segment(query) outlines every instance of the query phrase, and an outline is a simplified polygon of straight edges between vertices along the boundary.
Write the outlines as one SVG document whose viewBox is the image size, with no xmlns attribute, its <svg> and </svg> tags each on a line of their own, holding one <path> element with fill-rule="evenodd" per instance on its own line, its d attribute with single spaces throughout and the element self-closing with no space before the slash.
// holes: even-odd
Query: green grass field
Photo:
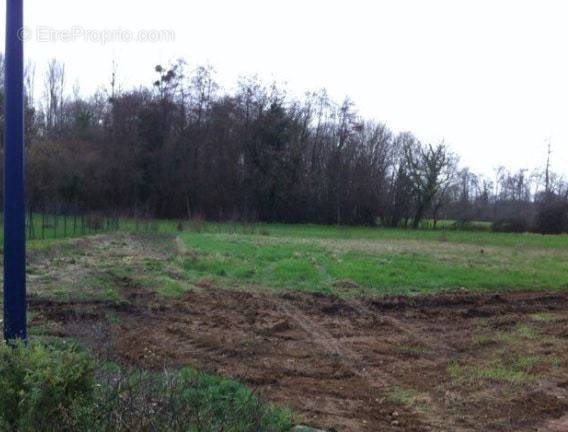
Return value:
<svg viewBox="0 0 568 432">
<path fill-rule="evenodd" d="M 237 286 L 250 284 L 278 289 L 286 289 L 347 295 L 371 295 L 432 293 L 463 289 L 475 291 L 520 290 L 560 290 L 568 288 L 568 236 L 545 236 L 529 234 L 506 234 L 486 232 L 437 231 L 295 225 L 265 225 L 205 224 L 197 229 L 176 233 L 183 252 L 176 262 L 190 282 L 207 280 L 223 286 Z M 158 229 L 165 233 L 174 233 L 174 223 L 161 223 Z"/>
<path fill-rule="evenodd" d="M 150 271 L 154 284 L 162 284 L 163 292 L 178 293 L 204 280 L 222 286 L 238 288 L 249 285 L 281 290 L 299 290 L 309 292 L 333 293 L 346 296 L 433 293 L 464 289 L 471 291 L 528 290 L 560 290 L 568 288 L 568 235 L 546 236 L 534 234 L 509 234 L 484 231 L 430 230 L 412 230 L 381 228 L 304 225 L 215 223 L 164 221 L 136 222 L 132 220 L 123 220 L 120 227 L 120 231 L 152 233 L 164 239 L 176 239 L 177 254 L 170 265 L 182 279 L 182 283 L 161 276 L 162 267 Z M 54 235 L 43 240 L 28 241 L 29 250 L 49 248 L 54 244 L 65 243 L 64 234 L 53 231 Z M 80 236 L 79 230 L 74 234 L 68 225 L 68 236 Z M 117 269 L 124 273 L 128 269 Z"/>
</svg>

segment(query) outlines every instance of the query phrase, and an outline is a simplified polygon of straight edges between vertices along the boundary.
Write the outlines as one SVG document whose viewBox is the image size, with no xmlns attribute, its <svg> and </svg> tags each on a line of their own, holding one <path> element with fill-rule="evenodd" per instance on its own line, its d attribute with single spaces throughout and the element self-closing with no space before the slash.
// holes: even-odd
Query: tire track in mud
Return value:
<svg viewBox="0 0 568 432">
<path fill-rule="evenodd" d="M 375 316 L 384 323 L 403 334 L 410 340 L 416 343 L 425 344 L 430 351 L 437 352 L 441 351 L 447 355 L 455 350 L 448 343 L 443 340 L 434 338 L 420 327 L 415 325 L 405 324 L 401 319 L 390 316 L 383 312 L 375 311 L 369 308 L 365 302 L 356 300 L 348 303 L 362 315 L 368 315 Z M 444 424 L 443 420 L 445 412 L 445 407 L 431 397 L 429 401 L 428 411 L 422 412 L 412 409 L 415 415 L 423 419 L 430 426 L 436 430 L 444 431 Z M 383 377 L 383 382 L 392 389 L 402 386 L 392 375 L 386 375 L 382 372 Z M 475 432 L 473 428 L 462 426 L 456 428 L 451 432 Z"/>
<path fill-rule="evenodd" d="M 319 324 L 305 314 L 298 311 L 293 311 L 284 304 L 275 304 L 279 309 L 311 337 L 313 343 L 317 344 L 323 351 L 333 356 L 338 356 L 340 360 L 351 372 L 364 380 L 369 387 L 386 391 L 399 388 L 400 384 L 393 376 L 387 374 L 379 368 L 360 358 L 356 351 L 341 342 L 341 338 L 335 337 Z M 417 329 L 403 323 L 398 319 L 384 315 L 379 315 L 379 313 L 371 310 L 360 301 L 349 301 L 349 305 L 362 315 L 371 315 L 376 316 L 383 322 L 399 332 L 411 337 L 416 341 L 424 342 L 425 334 L 417 334 Z M 444 408 L 430 399 L 429 412 L 427 413 L 411 410 L 415 416 L 424 418 L 429 426 L 442 430 L 443 424 L 440 420 L 443 416 Z M 429 346 L 430 348 L 443 346 L 445 350 L 450 351 L 450 347 L 441 341 L 430 341 Z M 473 428 L 461 427 L 452 432 L 474 432 Z"/>
<path fill-rule="evenodd" d="M 365 379 L 372 388 L 384 388 L 392 384 L 391 380 L 385 375 L 379 377 L 371 375 L 368 370 L 369 365 L 359 358 L 356 352 L 343 345 L 337 338 L 331 335 L 328 331 L 306 315 L 299 312 L 292 312 L 285 304 L 278 304 L 275 306 L 282 311 L 283 315 L 289 318 L 310 336 L 311 342 L 319 346 L 322 350 L 328 354 L 338 358 L 353 374 Z"/>
<path fill-rule="evenodd" d="M 427 345 L 427 348 L 437 351 L 441 350 L 447 353 L 454 351 L 454 350 L 448 343 L 443 340 L 433 338 L 429 333 L 423 331 L 423 329 L 415 325 L 405 324 L 401 319 L 390 316 L 383 312 L 375 311 L 368 307 L 364 302 L 356 301 L 349 303 L 364 316 L 366 314 L 375 316 L 384 323 L 399 331 L 415 342 Z"/>
</svg>

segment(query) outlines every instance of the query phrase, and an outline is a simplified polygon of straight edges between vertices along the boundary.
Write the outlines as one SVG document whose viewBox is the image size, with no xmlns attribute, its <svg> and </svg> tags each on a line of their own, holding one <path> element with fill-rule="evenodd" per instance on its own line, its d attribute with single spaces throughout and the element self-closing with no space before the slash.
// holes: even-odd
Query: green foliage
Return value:
<svg viewBox="0 0 568 432">
<path fill-rule="evenodd" d="M 529 339 L 536 339 L 538 336 L 538 332 L 533 327 L 526 325 L 519 325 L 516 329 L 519 335 L 520 336 Z"/>
<path fill-rule="evenodd" d="M 537 313 L 531 314 L 531 318 L 535 321 L 546 322 L 555 320 L 555 316 L 553 314 L 544 312 L 541 312 Z"/>
<path fill-rule="evenodd" d="M 155 288 L 158 293 L 165 297 L 176 297 L 184 294 L 188 289 L 174 279 L 167 277 L 161 277 L 155 282 L 156 287 Z"/>
<path fill-rule="evenodd" d="M 262 403 L 251 391 L 237 382 L 188 369 L 174 372 L 150 373 L 142 371 L 123 373 L 118 366 L 109 364 L 95 370 L 94 363 L 87 354 L 73 347 L 56 348 L 37 344 L 0 347 L 0 431 L 79 431 L 100 432 L 129 431 L 230 432 L 285 432 L 292 426 L 290 413 Z"/>
<path fill-rule="evenodd" d="M 484 367 L 473 368 L 473 374 L 478 378 L 486 379 L 513 384 L 525 384 L 534 380 L 535 378 L 532 372 L 538 359 L 531 357 L 521 356 L 508 361 L 496 361 L 487 367 L 483 368 Z"/>
<path fill-rule="evenodd" d="M 262 404 L 252 392 L 237 382 L 189 369 L 184 369 L 177 372 L 156 374 L 137 372 L 125 375 L 112 374 L 106 377 L 106 383 L 98 388 L 96 402 L 89 411 L 83 413 L 92 423 L 95 418 L 96 431 L 123 431 L 142 430 L 206 432 L 212 431 L 245 432 L 261 431 L 272 432 L 287 431 L 292 426 L 291 415 L 287 412 Z"/>
<path fill-rule="evenodd" d="M 455 362 L 450 362 L 447 368 L 448 375 L 456 382 L 465 381 L 473 381 L 486 380 L 514 385 L 521 385 L 529 383 L 535 380 L 534 369 L 539 360 L 537 357 L 519 356 L 506 359 L 495 359 L 486 365 L 467 365 L 463 366 Z"/>
<path fill-rule="evenodd" d="M 411 410 L 416 413 L 425 414 L 429 414 L 431 410 L 431 401 L 429 395 L 418 391 L 412 388 L 399 387 L 395 386 L 387 393 L 387 400 L 396 404 L 408 407 Z"/>
<path fill-rule="evenodd" d="M 40 344 L 31 344 L 27 346 L 19 344 L 13 347 L 5 345 L 0 346 L 0 426 L 3 430 L 32 431 L 46 431 L 55 430 L 64 423 L 64 419 L 76 406 L 89 402 L 93 388 L 93 362 L 87 355 L 73 347 L 61 350 L 47 347 Z"/>
</svg>

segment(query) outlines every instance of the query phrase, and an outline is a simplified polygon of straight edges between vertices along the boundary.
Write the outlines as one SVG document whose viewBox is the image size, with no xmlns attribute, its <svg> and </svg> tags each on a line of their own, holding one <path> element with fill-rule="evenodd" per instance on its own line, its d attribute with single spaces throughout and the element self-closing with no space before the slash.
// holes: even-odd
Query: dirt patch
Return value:
<svg viewBox="0 0 568 432">
<path fill-rule="evenodd" d="M 567 319 L 568 296 L 561 294 L 522 294 L 494 296 L 477 296 L 466 294 L 416 298 L 393 298 L 371 301 L 348 301 L 330 297 L 290 293 L 282 295 L 236 292 L 212 288 L 188 294 L 180 300 L 164 302 L 160 308 L 148 307 L 147 293 L 134 294 L 135 287 L 127 284 L 130 301 L 129 307 L 112 309 L 119 319 L 103 331 L 114 358 L 126 364 L 155 369 L 167 367 L 194 366 L 241 380 L 275 403 L 292 408 L 306 424 L 339 431 L 429 431 L 485 431 L 558 430 L 568 412 L 568 387 L 563 377 L 567 367 L 567 335 L 558 329 L 558 322 Z M 89 333 L 108 305 L 96 304 L 85 314 L 81 304 L 44 303 L 32 304 L 39 317 L 56 321 L 77 336 L 77 322 L 85 323 L 83 332 Z M 485 367 L 519 349 L 522 355 L 539 358 L 530 371 L 532 380 L 504 383 L 498 375 L 487 378 L 474 368 Z M 534 327 L 540 337 L 523 339 L 522 332 L 516 334 L 520 322 Z M 555 319 L 536 320 L 530 317 L 544 311 Z M 463 376 L 452 376 L 450 365 L 460 365 Z M 505 336 L 518 339 L 513 346 L 507 345 Z"/>
<path fill-rule="evenodd" d="M 205 283 L 175 301 L 162 298 L 127 276 L 117 274 L 112 266 L 105 279 L 121 297 L 120 301 L 98 301 L 88 296 L 85 300 L 49 301 L 41 296 L 30 303 L 34 325 L 48 327 L 54 335 L 76 337 L 85 341 L 96 351 L 126 365 L 156 369 L 171 367 L 194 366 L 241 380 L 276 404 L 289 407 L 301 416 L 302 423 L 329 430 L 350 431 L 565 431 L 568 408 L 568 293 L 535 293 L 480 295 L 465 293 L 431 296 L 347 300 L 326 296 L 295 293 L 237 292 L 220 289 L 212 283 Z M 87 245 L 90 252 L 65 265 L 74 266 L 83 258 L 82 273 L 101 270 L 101 253 L 143 272 L 147 253 L 155 261 L 162 259 L 160 250 L 130 246 L 119 242 L 114 250 L 105 238 L 102 244 L 92 241 Z"/>
</svg>

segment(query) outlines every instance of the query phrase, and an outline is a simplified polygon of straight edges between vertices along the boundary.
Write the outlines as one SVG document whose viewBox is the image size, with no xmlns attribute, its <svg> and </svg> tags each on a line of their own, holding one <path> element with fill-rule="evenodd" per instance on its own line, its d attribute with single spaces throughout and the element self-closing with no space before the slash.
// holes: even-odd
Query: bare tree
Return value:
<svg viewBox="0 0 568 432">
<path fill-rule="evenodd" d="M 443 197 L 451 183 L 454 177 L 456 165 L 456 158 L 443 143 L 436 146 L 428 145 L 423 145 L 418 142 L 409 142 L 404 146 L 405 161 L 408 173 L 413 187 L 416 203 L 412 227 L 417 228 L 427 212 L 431 209 L 433 202 L 436 197 Z"/>
<path fill-rule="evenodd" d="M 49 130 L 51 130 L 56 126 L 60 126 L 63 122 L 63 114 L 65 83 L 65 65 L 54 59 L 48 63 L 44 86 L 45 86 L 44 95 L 46 105 L 45 109 L 46 125 Z"/>
</svg>

